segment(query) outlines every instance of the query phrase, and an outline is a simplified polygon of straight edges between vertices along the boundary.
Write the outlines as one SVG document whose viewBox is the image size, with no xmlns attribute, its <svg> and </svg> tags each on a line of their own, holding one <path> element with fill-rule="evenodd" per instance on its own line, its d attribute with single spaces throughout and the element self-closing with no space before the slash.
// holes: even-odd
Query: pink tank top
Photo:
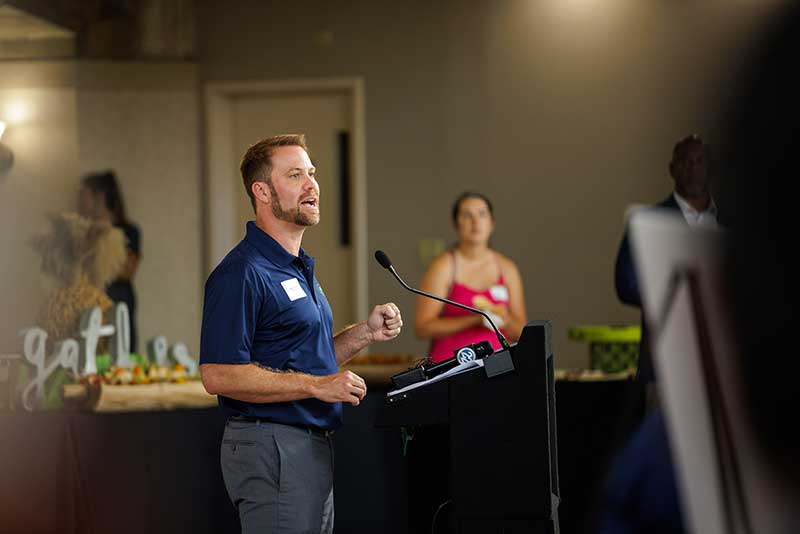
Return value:
<svg viewBox="0 0 800 534">
<path fill-rule="evenodd" d="M 501 271 L 497 282 L 485 290 L 479 291 L 455 281 L 455 265 L 454 267 L 454 281 L 447 298 L 456 302 L 484 310 L 484 311 L 501 308 L 507 308 L 509 303 L 509 293 Z M 434 340 L 431 345 L 430 356 L 436 362 L 442 361 L 453 356 L 454 351 L 464 346 L 486 340 L 490 341 L 495 350 L 502 348 L 494 331 L 490 328 L 481 325 L 460 331 L 450 336 Z M 473 312 L 445 304 L 440 317 L 460 317 L 473 314 Z"/>
</svg>

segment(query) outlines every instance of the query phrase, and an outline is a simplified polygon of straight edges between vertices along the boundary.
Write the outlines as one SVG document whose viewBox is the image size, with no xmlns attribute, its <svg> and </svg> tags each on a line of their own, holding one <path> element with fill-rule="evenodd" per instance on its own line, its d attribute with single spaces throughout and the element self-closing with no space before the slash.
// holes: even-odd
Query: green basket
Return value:
<svg viewBox="0 0 800 534">
<path fill-rule="evenodd" d="M 592 325 L 571 327 L 568 331 L 568 337 L 576 341 L 587 342 L 589 346 L 589 365 L 591 370 L 600 370 L 607 373 L 616 373 L 630 369 L 634 369 L 638 366 L 639 346 L 642 331 L 638 325 L 624 326 Z"/>
</svg>

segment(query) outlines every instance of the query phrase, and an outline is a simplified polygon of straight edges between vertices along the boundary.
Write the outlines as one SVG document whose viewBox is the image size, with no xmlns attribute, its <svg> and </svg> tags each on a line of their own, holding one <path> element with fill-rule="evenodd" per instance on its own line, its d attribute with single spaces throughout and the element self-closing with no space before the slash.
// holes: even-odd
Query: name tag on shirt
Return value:
<svg viewBox="0 0 800 534">
<path fill-rule="evenodd" d="M 495 285 L 490 288 L 490 293 L 494 300 L 499 301 L 509 301 L 509 295 L 507 287 L 500 285 Z"/>
<path fill-rule="evenodd" d="M 281 282 L 282 287 L 283 287 L 290 301 L 294 301 L 303 298 L 307 296 L 303 289 L 296 278 L 292 278 Z"/>
</svg>

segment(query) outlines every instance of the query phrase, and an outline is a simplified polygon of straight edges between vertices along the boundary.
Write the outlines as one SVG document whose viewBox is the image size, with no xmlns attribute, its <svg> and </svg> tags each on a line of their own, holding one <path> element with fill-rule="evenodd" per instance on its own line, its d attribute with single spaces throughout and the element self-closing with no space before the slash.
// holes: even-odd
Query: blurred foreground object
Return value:
<svg viewBox="0 0 800 534">
<path fill-rule="evenodd" d="M 800 496 L 785 477 L 775 469 L 752 420 L 745 416 L 749 410 L 744 392 L 748 376 L 743 373 L 743 354 L 731 313 L 729 288 L 725 284 L 725 231 L 709 228 L 690 228 L 672 213 L 639 212 L 631 219 L 631 235 L 647 325 L 652 335 L 651 344 L 661 386 L 661 397 L 687 530 L 712 534 L 797 532 L 800 528 L 800 522 L 792 506 Z"/>
</svg>

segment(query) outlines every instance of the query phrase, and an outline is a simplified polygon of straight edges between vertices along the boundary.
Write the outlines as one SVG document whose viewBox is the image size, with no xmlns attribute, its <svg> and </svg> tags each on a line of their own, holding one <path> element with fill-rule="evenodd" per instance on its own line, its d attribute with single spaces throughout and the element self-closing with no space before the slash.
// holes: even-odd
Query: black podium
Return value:
<svg viewBox="0 0 800 534">
<path fill-rule="evenodd" d="M 428 482 L 420 478 L 410 484 L 409 493 L 424 492 L 423 484 L 436 483 L 435 477 L 445 477 L 446 481 L 439 480 L 448 498 L 449 524 L 436 528 L 436 532 L 453 532 L 464 534 L 558 533 L 558 508 L 559 498 L 553 356 L 551 350 L 551 325 L 549 321 L 537 321 L 527 324 L 519 341 L 508 351 L 501 351 L 486 358 L 484 367 L 468 371 L 388 398 L 376 421 L 376 427 L 401 427 L 410 432 L 421 430 L 408 447 L 426 447 Z M 440 443 L 433 447 L 423 442 L 427 437 L 439 435 Z"/>
</svg>

